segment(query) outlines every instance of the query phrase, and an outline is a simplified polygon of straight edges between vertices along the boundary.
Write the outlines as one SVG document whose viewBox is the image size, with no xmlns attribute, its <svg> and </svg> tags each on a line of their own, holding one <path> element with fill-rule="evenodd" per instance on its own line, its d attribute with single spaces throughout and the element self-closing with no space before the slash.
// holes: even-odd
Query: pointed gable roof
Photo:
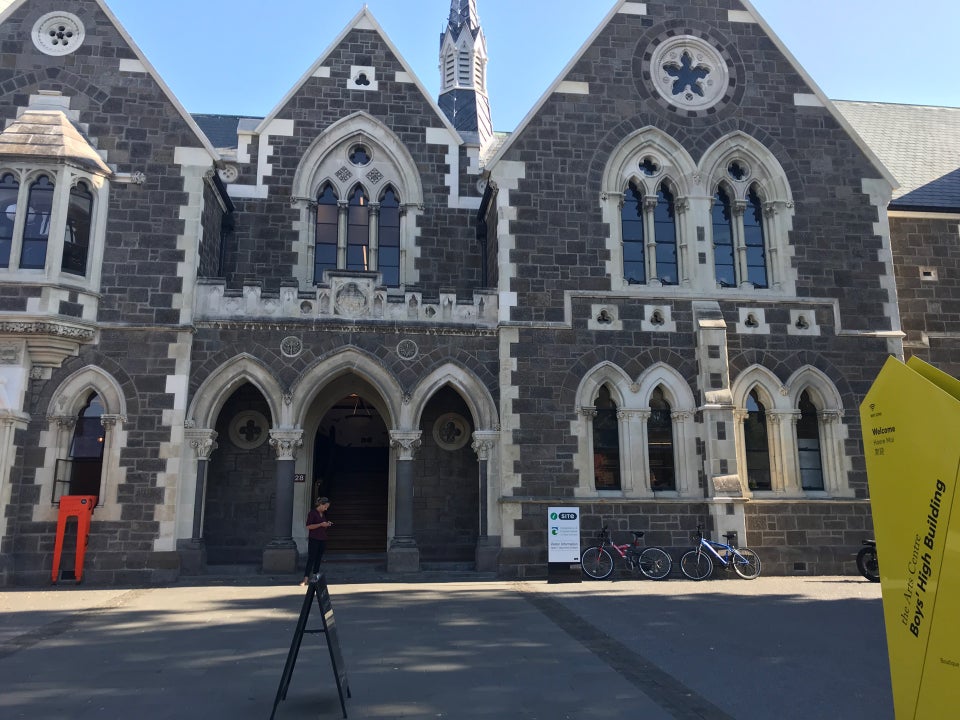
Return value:
<svg viewBox="0 0 960 720">
<path fill-rule="evenodd" d="M 25 112 L 0 134 L 0 157 L 24 158 L 48 161 L 52 159 L 72 162 L 94 171 L 108 175 L 112 172 L 99 155 L 61 110 L 30 110 Z"/>
<path fill-rule="evenodd" d="M 108 19 L 141 64 L 144 70 L 158 86 L 163 94 L 175 109 L 191 130 L 205 151 L 210 155 L 212 164 L 222 163 L 221 158 L 190 114 L 186 110 L 149 61 L 118 19 L 103 0 L 93 0 Z M 31 0 L 0 0 L 0 26 L 4 23 L 12 13 Z"/>
<path fill-rule="evenodd" d="M 845 131 L 880 174 L 894 188 L 898 187 L 897 181 L 866 142 L 862 139 L 849 122 L 838 110 L 804 69 L 754 7 L 749 0 L 739 0 L 747 13 L 759 26 L 782 54 L 824 107 Z M 563 69 L 536 104 L 523 119 L 515 130 L 491 159 L 488 167 L 494 165 L 506 154 L 525 128 L 529 125 L 567 76 L 593 45 L 599 36 L 623 8 L 629 3 L 637 5 L 633 0 L 616 0 L 612 8 Z"/>
<path fill-rule="evenodd" d="M 437 117 L 455 137 L 460 138 L 459 134 L 406 60 L 374 17 L 367 6 L 364 6 L 304 74 L 260 123 L 254 132 L 259 135 L 265 131 L 302 87 L 311 79 L 324 64 L 329 57 L 350 33 L 355 30 L 369 30 L 377 33 L 434 111 Z"/>
</svg>

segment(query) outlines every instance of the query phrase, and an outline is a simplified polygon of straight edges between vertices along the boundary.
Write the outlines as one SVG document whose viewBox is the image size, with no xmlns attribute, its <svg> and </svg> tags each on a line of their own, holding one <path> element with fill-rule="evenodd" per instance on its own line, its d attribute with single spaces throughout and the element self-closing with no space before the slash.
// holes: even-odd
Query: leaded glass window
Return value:
<svg viewBox="0 0 960 720">
<path fill-rule="evenodd" d="M 24 225 L 20 267 L 24 269 L 41 269 L 45 267 L 54 192 L 55 186 L 48 177 L 43 176 L 31 184 L 27 201 L 28 205 L 25 225 Z"/>
<path fill-rule="evenodd" d="M 392 188 L 388 188 L 381 199 L 380 206 L 378 237 L 378 269 L 381 273 L 384 284 L 389 287 L 397 287 L 400 283 L 400 204 L 396 193 Z"/>
<path fill-rule="evenodd" d="M 624 278 L 628 284 L 646 284 L 646 259 L 645 236 L 643 208 L 643 193 L 635 184 L 631 183 L 624 195 L 623 207 L 621 212 L 623 253 L 623 266 Z"/>
<path fill-rule="evenodd" d="M 669 491 L 676 490 L 672 409 L 663 392 L 662 387 L 657 387 L 650 399 L 650 417 L 647 425 L 650 474 L 650 483 L 652 491 Z"/>
<path fill-rule="evenodd" d="M 617 407 L 611 396 L 608 388 L 604 385 L 599 391 L 595 403 L 596 413 L 593 424 L 593 439 L 595 482 L 597 490 L 621 490 L 619 422 L 617 415 Z"/>
<path fill-rule="evenodd" d="M 824 489 L 824 481 L 822 465 L 819 414 L 817 409 L 811 401 L 808 392 L 804 391 L 800 397 L 799 408 L 801 414 L 796 426 L 798 456 L 802 489 L 816 491 Z"/>
<path fill-rule="evenodd" d="M 748 487 L 752 490 L 772 490 L 766 410 L 759 397 L 756 390 L 752 390 L 748 395 L 746 407 L 748 413 L 744 423 L 744 441 L 746 458 Z"/>
<path fill-rule="evenodd" d="M 712 221 L 715 273 L 717 283 L 722 287 L 736 287 L 735 257 L 732 207 L 730 198 L 724 188 L 720 187 L 715 194 L 712 210 Z"/>
</svg>

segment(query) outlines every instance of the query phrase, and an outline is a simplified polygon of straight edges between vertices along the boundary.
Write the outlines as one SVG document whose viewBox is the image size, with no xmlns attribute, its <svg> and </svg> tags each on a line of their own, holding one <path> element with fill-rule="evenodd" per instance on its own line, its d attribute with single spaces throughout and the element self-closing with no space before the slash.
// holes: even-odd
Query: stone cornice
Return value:
<svg viewBox="0 0 960 720">
<path fill-rule="evenodd" d="M 96 330 L 91 327 L 56 321 L 34 320 L 2 320 L 0 324 L 0 335 L 26 336 L 30 337 L 39 335 L 76 340 L 83 343 L 92 342 L 96 336 Z"/>
</svg>

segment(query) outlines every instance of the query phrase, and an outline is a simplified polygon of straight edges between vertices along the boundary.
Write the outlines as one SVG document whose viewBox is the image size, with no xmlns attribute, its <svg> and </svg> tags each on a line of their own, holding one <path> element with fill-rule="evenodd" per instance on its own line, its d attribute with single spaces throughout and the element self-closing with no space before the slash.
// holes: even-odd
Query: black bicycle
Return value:
<svg viewBox="0 0 960 720">
<path fill-rule="evenodd" d="M 878 559 L 875 540 L 869 539 L 862 541 L 863 546 L 856 556 L 856 564 L 859 572 L 867 579 L 872 582 L 880 582 L 880 577 Z"/>
</svg>

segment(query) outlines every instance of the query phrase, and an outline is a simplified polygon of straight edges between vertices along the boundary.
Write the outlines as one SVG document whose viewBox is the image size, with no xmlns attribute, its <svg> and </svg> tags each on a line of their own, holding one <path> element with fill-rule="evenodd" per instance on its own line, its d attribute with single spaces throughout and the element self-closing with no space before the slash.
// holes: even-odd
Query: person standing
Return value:
<svg viewBox="0 0 960 720">
<path fill-rule="evenodd" d="M 308 514 L 306 521 L 306 527 L 308 531 L 308 554 L 303 579 L 300 585 L 304 586 L 309 583 L 311 575 L 318 573 L 321 561 L 326 548 L 327 530 L 333 523 L 327 519 L 326 513 L 330 506 L 330 500 L 326 497 L 319 497 L 316 502 L 315 507 Z"/>
</svg>

